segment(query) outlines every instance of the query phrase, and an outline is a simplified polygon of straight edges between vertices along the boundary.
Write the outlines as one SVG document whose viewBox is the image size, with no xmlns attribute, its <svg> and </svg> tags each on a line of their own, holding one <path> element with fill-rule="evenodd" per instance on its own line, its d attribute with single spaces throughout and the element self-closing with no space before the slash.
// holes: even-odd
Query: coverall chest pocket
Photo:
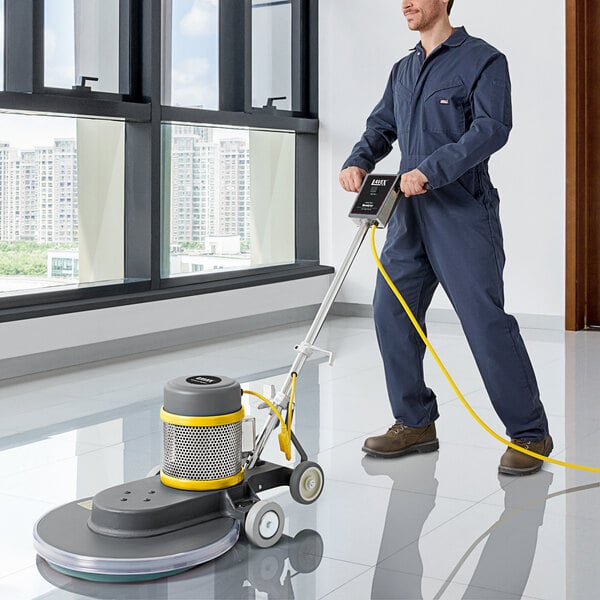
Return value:
<svg viewBox="0 0 600 600">
<path fill-rule="evenodd" d="M 394 89 L 394 113 L 396 124 L 397 132 L 404 132 L 408 131 L 410 127 L 411 115 L 412 93 L 410 89 L 398 82 L 397 82 Z"/>
<path fill-rule="evenodd" d="M 465 85 L 459 80 L 449 82 L 439 83 L 426 90 L 423 111 L 423 130 L 435 133 L 449 133 L 461 135 L 465 132 L 465 105 L 467 98 Z"/>
</svg>

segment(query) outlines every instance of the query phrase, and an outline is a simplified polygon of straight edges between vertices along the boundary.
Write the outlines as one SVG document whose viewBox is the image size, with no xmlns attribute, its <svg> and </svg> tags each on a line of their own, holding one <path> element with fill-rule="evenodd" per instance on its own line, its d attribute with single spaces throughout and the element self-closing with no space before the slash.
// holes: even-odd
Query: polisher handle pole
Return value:
<svg viewBox="0 0 600 600">
<path fill-rule="evenodd" d="M 275 397 L 274 402 L 283 409 L 287 409 L 292 383 L 292 373 L 299 374 L 304 364 L 311 353 L 317 338 L 346 277 L 365 238 L 374 221 L 369 219 L 364 219 L 359 222 L 358 229 L 350 247 L 341 265 L 337 271 L 322 303 L 303 342 L 297 346 L 297 355 L 282 387 Z M 277 426 L 280 419 L 273 412 L 265 424 L 257 441 L 255 451 L 248 459 L 247 468 L 254 467 L 260 456 L 270 436 Z"/>
</svg>

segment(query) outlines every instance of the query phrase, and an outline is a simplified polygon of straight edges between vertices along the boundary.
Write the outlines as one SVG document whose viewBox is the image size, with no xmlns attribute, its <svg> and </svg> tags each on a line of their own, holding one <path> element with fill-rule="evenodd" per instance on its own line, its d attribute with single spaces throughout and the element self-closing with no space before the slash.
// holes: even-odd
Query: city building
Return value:
<svg viewBox="0 0 600 600">
<path fill-rule="evenodd" d="M 14 148 L 4 141 L 0 146 L 0 241 L 34 241 L 42 243 L 65 244 L 76 244 L 78 240 L 77 195 L 77 158 L 76 141 L 72 139 L 55 140 L 53 145 L 48 147 L 37 147 L 33 149 Z"/>
</svg>

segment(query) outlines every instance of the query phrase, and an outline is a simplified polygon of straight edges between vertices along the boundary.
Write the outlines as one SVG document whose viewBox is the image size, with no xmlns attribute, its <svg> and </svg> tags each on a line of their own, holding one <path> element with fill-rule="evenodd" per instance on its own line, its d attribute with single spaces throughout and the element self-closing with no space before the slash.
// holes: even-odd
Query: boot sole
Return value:
<svg viewBox="0 0 600 600">
<path fill-rule="evenodd" d="M 542 463 L 540 465 L 525 469 L 520 469 L 508 467 L 499 466 L 497 471 L 501 474 L 513 476 L 525 476 L 534 474 L 540 471 L 542 467 Z"/>
<path fill-rule="evenodd" d="M 498 473 L 513 476 L 525 476 L 534 474 L 540 471 L 543 465 L 543 461 L 540 461 L 540 464 L 529 468 L 521 469 L 503 466 L 499 464 Z M 551 440 L 550 447 L 545 455 L 545 456 L 549 456 L 554 448 L 552 441 Z"/>
<path fill-rule="evenodd" d="M 382 458 L 394 458 L 416 453 L 427 453 L 437 451 L 439 448 L 439 439 L 432 440 L 433 441 L 412 445 L 402 450 L 390 452 L 384 452 L 371 449 L 364 446 L 361 448 L 367 455 Z"/>
</svg>

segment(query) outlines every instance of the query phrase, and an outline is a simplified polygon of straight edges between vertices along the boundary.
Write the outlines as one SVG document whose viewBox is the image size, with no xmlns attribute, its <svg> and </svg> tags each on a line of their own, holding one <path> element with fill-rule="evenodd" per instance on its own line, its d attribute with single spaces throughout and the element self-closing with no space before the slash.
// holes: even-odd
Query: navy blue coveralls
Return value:
<svg viewBox="0 0 600 600">
<path fill-rule="evenodd" d="M 401 292 L 424 329 L 426 312 L 438 283 L 442 285 L 456 311 L 494 407 L 511 438 L 537 440 L 548 436 L 548 426 L 533 370 L 515 318 L 505 313 L 502 274 L 505 260 L 499 214 L 499 196 L 488 175 L 489 156 L 506 144 L 512 124 L 510 82 L 506 57 L 482 40 L 470 36 L 460 27 L 425 59 L 420 42 L 409 55 L 394 65 L 384 95 L 367 120 L 366 130 L 342 168 L 355 165 L 371 173 L 376 163 L 388 154 L 397 138 L 401 152 L 400 174 L 418 167 L 434 189 L 425 194 L 401 200 L 391 220 L 381 258 L 384 267 Z M 396 298 L 379 274 L 374 297 L 375 326 L 384 365 L 389 398 L 396 421 L 415 427 L 424 427 L 438 418 L 436 396 L 424 383 L 423 362 L 425 347 Z"/>
</svg>

